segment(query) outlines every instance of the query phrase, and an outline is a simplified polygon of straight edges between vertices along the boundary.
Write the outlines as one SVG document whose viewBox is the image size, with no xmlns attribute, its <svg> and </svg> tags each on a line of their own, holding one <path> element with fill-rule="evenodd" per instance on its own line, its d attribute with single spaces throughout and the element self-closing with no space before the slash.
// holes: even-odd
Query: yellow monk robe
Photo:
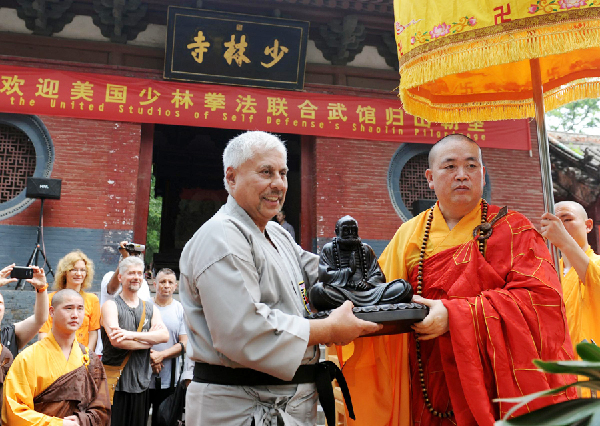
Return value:
<svg viewBox="0 0 600 426">
<path fill-rule="evenodd" d="M 354 342 L 354 356 L 344 368 L 344 374 L 350 388 L 356 387 L 357 391 L 352 393 L 354 410 L 357 418 L 356 422 L 348 418 L 349 425 L 389 425 L 408 426 L 412 425 L 410 410 L 410 379 L 408 349 L 408 337 L 412 338 L 412 334 L 402 334 L 358 339 Z M 409 271 L 418 264 L 424 229 L 427 221 L 428 210 L 402 226 L 380 257 L 379 262 L 388 282 L 397 279 L 408 280 Z M 481 223 L 481 208 L 479 204 L 476 208 L 460 220 L 450 231 L 441 212 L 436 206 L 425 254 L 426 258 L 445 250 L 471 241 L 473 229 Z M 374 409 L 370 401 L 353 397 L 357 392 L 371 394 L 378 403 L 378 408 Z M 383 355 L 394 354 L 394 359 L 384 360 L 379 359 Z M 348 361 L 350 351 L 344 346 L 344 360 Z M 380 368 L 388 365 L 400 367 L 390 369 Z M 364 381 L 364 377 L 372 377 L 376 380 Z"/>
<path fill-rule="evenodd" d="M 34 411 L 34 398 L 46 389 L 62 376 L 84 365 L 87 355 L 84 355 L 77 340 L 74 340 L 68 361 L 66 358 L 51 332 L 47 337 L 23 350 L 14 361 L 4 383 L 3 403 L 1 416 L 2 425 L 19 426 L 63 426 L 62 418 L 53 417 Z"/>
<path fill-rule="evenodd" d="M 560 286 L 542 238 L 527 219 L 518 213 L 511 212 L 496 224 L 484 259 L 480 254 L 472 235 L 473 230 L 481 221 L 481 209 L 478 205 L 450 231 L 437 205 L 425 252 L 423 297 L 443 300 L 449 312 L 449 324 L 454 333 L 447 333 L 434 340 L 422 343 L 423 360 L 432 402 L 437 409 L 448 410 L 451 396 L 457 419 L 433 419 L 424 407 L 423 399 L 415 369 L 414 338 L 412 334 L 357 339 L 353 356 L 346 360 L 343 371 L 351 391 L 357 421 L 352 425 L 387 426 L 422 424 L 490 424 L 507 410 L 507 405 L 490 404 L 492 398 L 516 396 L 565 384 L 565 379 L 546 378 L 533 367 L 532 358 L 549 358 L 569 359 L 571 351 L 560 293 Z M 428 210 L 401 226 L 379 260 L 387 280 L 406 279 L 416 286 L 416 269 L 428 214 Z M 489 205 L 488 221 L 495 217 L 499 208 Z M 555 402 L 566 398 L 562 393 Z"/>
<path fill-rule="evenodd" d="M 585 253 L 590 258 L 584 282 L 580 280 L 574 268 L 570 268 L 566 274 L 564 274 L 564 263 L 561 258 L 560 264 L 561 280 L 566 308 L 566 313 L 573 346 L 585 339 L 593 341 L 600 345 L 600 255 L 595 254 L 591 246 Z"/>
</svg>

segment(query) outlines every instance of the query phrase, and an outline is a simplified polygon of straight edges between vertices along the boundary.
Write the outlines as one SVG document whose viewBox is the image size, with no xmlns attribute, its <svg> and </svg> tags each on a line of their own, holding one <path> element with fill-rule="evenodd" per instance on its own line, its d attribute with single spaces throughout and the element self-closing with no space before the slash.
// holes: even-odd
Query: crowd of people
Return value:
<svg viewBox="0 0 600 426">
<path fill-rule="evenodd" d="M 229 141 L 223 155 L 224 183 L 229 195 L 227 203 L 193 235 L 181 254 L 179 283 L 175 271 L 162 268 L 155 276 L 155 297 L 150 294 L 143 260 L 120 243 L 120 264 L 102 278 L 100 298 L 89 292 L 94 276 L 94 263 L 80 250 L 73 251 L 59 261 L 53 291 L 49 296 L 44 269 L 33 266 L 33 276 L 27 280 L 37 291 L 33 316 L 2 327 L 0 361 L 1 425 L 82 425 L 145 426 L 152 411 L 151 424 L 158 425 L 162 403 L 173 393 L 181 379 L 188 382 L 184 422 L 189 426 L 315 425 L 319 399 L 329 424 L 333 424 L 332 378 L 347 384 L 354 404 L 349 410 L 357 425 L 493 425 L 512 405 L 495 401 L 567 385 L 573 377 L 543 374 L 533 368 L 532 359 L 573 360 L 575 344 L 600 338 L 597 322 L 600 257 L 588 246 L 587 235 L 594 228 L 583 207 L 575 202 L 557 203 L 555 212 L 542 215 L 539 231 L 520 213 L 488 204 L 482 197 L 486 173 L 479 146 L 467 137 L 459 134 L 443 137 L 430 151 L 426 179 L 438 198 L 435 206 L 402 225 L 378 260 L 387 280 L 404 279 L 414 288 L 413 300 L 430 308 L 424 320 L 413 325 L 413 332 L 394 336 L 359 337 L 377 332 L 383 326 L 356 318 L 349 300 L 322 319 L 308 319 L 311 309 L 306 293 L 317 280 L 319 256 L 300 248 L 282 210 L 287 188 L 287 151 L 279 137 L 262 132 L 246 132 Z M 344 375 L 335 364 L 320 361 L 320 345 L 347 345 L 339 351 Z M 545 400 L 534 400 L 518 413 L 579 396 L 570 388 Z M 544 239 L 558 247 L 563 254 L 558 277 Z M 0 287 L 13 282 L 11 264 L 0 271 Z M 179 284 L 181 303 L 172 297 Z M 0 294 L 0 320 L 6 308 Z M 39 333 L 39 341 L 22 350 Z"/>
</svg>

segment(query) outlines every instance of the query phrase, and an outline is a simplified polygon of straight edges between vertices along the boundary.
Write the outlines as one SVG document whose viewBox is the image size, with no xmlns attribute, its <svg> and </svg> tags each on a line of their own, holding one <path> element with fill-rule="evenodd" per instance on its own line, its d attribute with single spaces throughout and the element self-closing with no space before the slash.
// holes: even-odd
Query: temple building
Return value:
<svg viewBox="0 0 600 426">
<path fill-rule="evenodd" d="M 227 141 L 244 130 L 262 130 L 280 134 L 288 146 L 289 188 L 284 209 L 302 247 L 315 251 L 333 236 L 336 220 L 347 214 L 358 220 L 361 238 L 380 254 L 399 226 L 432 203 L 434 196 L 424 177 L 430 145 L 446 134 L 465 133 L 481 144 L 486 168 L 485 197 L 492 203 L 519 210 L 537 224 L 543 208 L 538 147 L 534 124 L 526 120 L 454 124 L 430 123 L 405 113 L 394 89 L 398 86 L 398 56 L 393 32 L 403 30 L 394 21 L 391 0 L 207 0 L 171 2 L 164 0 L 67 0 L 41 3 L 36 0 L 0 0 L 0 261 L 0 265 L 26 263 L 35 246 L 42 200 L 26 197 L 26 177 L 61 179 L 60 199 L 46 199 L 43 214 L 43 248 L 53 269 L 64 253 L 81 248 L 96 264 L 94 291 L 98 290 L 101 277 L 117 265 L 117 244 L 124 239 L 144 244 L 146 239 L 151 184 L 154 178 L 156 195 L 162 197 L 160 248 L 155 257 L 156 266 L 176 267 L 181 249 L 197 228 L 226 201 L 221 156 Z M 554 156 L 569 167 L 588 167 L 585 151 L 580 156 L 563 153 L 561 145 L 553 144 Z M 584 182 L 560 173 L 555 178 L 568 192 Z M 585 201 L 596 210 L 598 190 L 594 188 Z"/>
</svg>

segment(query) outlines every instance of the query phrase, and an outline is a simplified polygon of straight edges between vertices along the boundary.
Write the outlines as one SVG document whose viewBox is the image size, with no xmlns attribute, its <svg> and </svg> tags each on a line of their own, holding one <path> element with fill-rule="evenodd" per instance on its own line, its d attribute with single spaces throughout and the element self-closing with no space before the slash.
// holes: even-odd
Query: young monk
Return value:
<svg viewBox="0 0 600 426">
<path fill-rule="evenodd" d="M 76 341 L 76 334 L 83 321 L 84 313 L 84 300 L 78 292 L 70 289 L 65 289 L 57 292 L 53 297 L 49 312 L 53 320 L 51 333 L 45 338 L 22 351 L 15 359 L 5 381 L 1 419 L 2 425 L 18 426 L 33 425 L 64 426 L 100 426 L 109 425 L 111 409 L 105 372 L 101 362 L 95 354 Z"/>
</svg>

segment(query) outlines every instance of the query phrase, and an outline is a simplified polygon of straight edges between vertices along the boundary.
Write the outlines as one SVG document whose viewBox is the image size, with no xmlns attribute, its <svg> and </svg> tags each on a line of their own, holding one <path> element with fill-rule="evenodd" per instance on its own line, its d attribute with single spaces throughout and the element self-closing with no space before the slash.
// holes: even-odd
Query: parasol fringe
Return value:
<svg viewBox="0 0 600 426">
<path fill-rule="evenodd" d="M 429 51 L 403 63 L 400 68 L 400 89 L 403 90 L 418 86 L 445 76 L 485 68 L 510 62 L 515 62 L 569 52 L 575 50 L 590 48 L 597 48 L 600 44 L 600 22 L 596 20 L 579 22 L 571 22 L 551 27 L 542 27 L 480 38 L 464 44 L 452 44 Z"/>
<path fill-rule="evenodd" d="M 433 103 L 428 99 L 407 91 L 401 91 L 400 95 L 405 111 L 411 115 L 423 118 L 431 122 L 446 123 L 468 123 L 476 121 L 493 121 L 511 119 L 520 119 L 535 116 L 535 107 L 532 99 L 519 101 L 504 101 L 461 104 L 443 104 Z M 600 98 L 600 81 L 575 80 L 554 90 L 544 93 L 544 101 L 547 111 L 558 108 L 568 103 L 585 98 Z"/>
<path fill-rule="evenodd" d="M 600 47 L 600 22 L 596 20 L 564 24 L 550 28 L 544 27 L 484 38 L 462 45 L 451 45 L 433 50 L 405 62 L 400 69 L 401 78 L 399 94 L 405 110 L 410 114 L 424 118 L 432 122 L 449 123 L 458 122 L 491 121 L 535 116 L 534 104 L 532 99 L 471 102 L 467 105 L 460 103 L 435 104 L 425 97 L 419 96 L 414 88 L 446 76 L 502 64 L 508 62 L 515 62 L 567 52 L 580 49 Z M 600 98 L 600 81 L 590 78 L 573 81 L 544 93 L 545 108 L 548 111 L 582 98 Z"/>
</svg>

